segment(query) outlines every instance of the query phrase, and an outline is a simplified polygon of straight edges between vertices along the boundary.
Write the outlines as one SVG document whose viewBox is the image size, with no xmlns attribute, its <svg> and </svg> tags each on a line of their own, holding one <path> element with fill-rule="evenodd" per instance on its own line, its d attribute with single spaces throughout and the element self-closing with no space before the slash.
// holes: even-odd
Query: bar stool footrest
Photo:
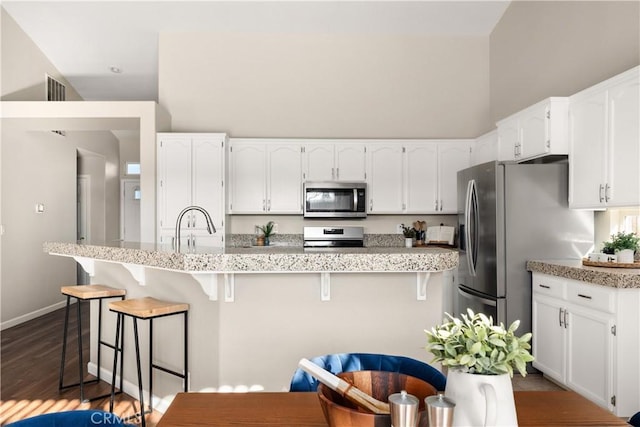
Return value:
<svg viewBox="0 0 640 427">
<path fill-rule="evenodd" d="M 153 368 L 175 376 L 182 379 L 186 379 L 187 375 L 167 368 L 156 364 L 152 364 Z"/>
<path fill-rule="evenodd" d="M 80 384 L 82 383 L 78 382 L 77 383 L 65 385 L 63 385 L 57 389 L 59 389 L 59 391 L 64 390 L 71 388 L 80 386 Z M 96 379 L 84 381 L 82 384 L 84 385 L 97 383 L 99 381 L 96 377 Z"/>
</svg>

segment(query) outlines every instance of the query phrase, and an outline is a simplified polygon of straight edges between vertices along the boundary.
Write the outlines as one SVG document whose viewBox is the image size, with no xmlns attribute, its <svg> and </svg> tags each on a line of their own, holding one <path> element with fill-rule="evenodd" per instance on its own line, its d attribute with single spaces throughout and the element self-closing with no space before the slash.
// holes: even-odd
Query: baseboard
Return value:
<svg viewBox="0 0 640 427">
<path fill-rule="evenodd" d="M 153 410 L 164 414 L 175 396 L 172 394 L 161 399 L 156 396 L 153 397 Z M 138 385 L 125 380 L 123 382 L 123 392 L 136 399 L 138 399 Z M 103 367 L 100 372 L 101 381 L 102 380 L 111 385 L 112 375 L 112 371 L 109 370 Z M 97 366 L 93 361 L 88 364 L 88 372 L 92 375 L 97 376 Z M 116 375 L 116 384 L 119 384 L 120 376 Z M 143 398 L 148 399 L 148 394 L 146 391 Z"/>
<path fill-rule="evenodd" d="M 44 315 L 57 310 L 61 308 L 64 308 L 66 304 L 66 300 L 54 304 L 21 316 L 8 320 L 4 322 L 0 323 L 0 331 L 16 326 Z"/>
</svg>

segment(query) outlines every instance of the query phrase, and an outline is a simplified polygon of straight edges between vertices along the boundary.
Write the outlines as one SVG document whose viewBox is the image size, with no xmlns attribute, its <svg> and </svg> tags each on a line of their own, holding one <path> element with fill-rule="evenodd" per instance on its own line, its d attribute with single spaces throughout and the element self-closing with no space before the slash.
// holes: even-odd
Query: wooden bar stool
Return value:
<svg viewBox="0 0 640 427">
<path fill-rule="evenodd" d="M 79 386 L 80 390 L 80 398 L 81 402 L 85 402 L 84 393 L 84 386 L 88 384 L 100 382 L 101 356 L 102 345 L 114 349 L 114 358 L 119 352 L 122 360 L 122 352 L 121 347 L 116 346 L 117 342 L 111 344 L 103 341 L 101 333 L 102 325 L 102 300 L 105 299 L 118 297 L 124 300 L 126 292 L 124 289 L 118 289 L 102 285 L 73 285 L 61 287 L 61 293 L 67 297 L 63 337 L 63 341 L 61 363 L 59 375 L 59 391 L 72 387 Z M 84 381 L 83 351 L 82 336 L 81 305 L 81 301 L 90 301 L 93 300 L 98 300 L 99 304 L 98 315 L 98 335 L 97 378 L 93 380 Z M 77 332 L 79 367 L 79 382 L 67 385 L 63 385 L 66 355 L 69 315 L 70 306 L 72 297 L 77 299 Z M 105 394 L 93 397 L 85 401 L 91 401 L 107 397 L 111 394 Z M 121 368 L 120 389 L 119 394 L 122 390 L 122 366 Z"/>
<path fill-rule="evenodd" d="M 124 321 L 124 316 L 129 316 L 133 319 L 134 339 L 136 354 L 137 375 L 140 405 L 140 414 L 142 426 L 146 427 L 145 414 L 153 412 L 152 408 L 153 368 L 183 379 L 184 392 L 188 392 L 188 316 L 189 304 L 163 301 L 150 297 L 124 300 L 109 303 L 109 310 L 118 313 L 116 329 L 116 343 L 122 347 L 122 339 L 119 335 L 120 329 Z M 157 364 L 153 363 L 153 319 L 179 314 L 184 314 L 184 373 L 177 372 Z M 149 320 L 149 411 L 145 412 L 144 407 L 142 379 L 137 320 Z M 110 413 L 113 409 L 115 390 L 113 386 L 117 364 L 117 357 L 114 356 L 112 390 L 110 405 Z M 128 418 L 134 418 L 136 415 Z"/>
</svg>

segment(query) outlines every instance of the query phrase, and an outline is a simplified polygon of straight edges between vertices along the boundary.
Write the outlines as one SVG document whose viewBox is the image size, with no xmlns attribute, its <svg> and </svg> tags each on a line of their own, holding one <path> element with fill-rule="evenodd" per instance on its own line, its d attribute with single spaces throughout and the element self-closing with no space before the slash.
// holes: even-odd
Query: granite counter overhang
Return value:
<svg viewBox="0 0 640 427">
<path fill-rule="evenodd" d="M 199 248 L 194 252 L 176 252 L 168 246 L 149 243 L 119 242 L 113 245 L 108 244 L 100 245 L 53 242 L 45 242 L 43 246 L 44 252 L 57 255 L 144 266 L 148 267 L 189 272 L 242 273 L 281 272 L 438 272 L 452 269 L 458 267 L 458 251 L 441 248 L 412 248 L 378 247 L 330 249 L 305 249 L 301 247 L 274 246 L 274 247 Z"/>
<path fill-rule="evenodd" d="M 540 273 L 571 279 L 614 288 L 633 288 L 640 289 L 640 269 L 612 268 L 584 266 L 581 260 L 533 260 L 527 262 L 527 270 Z"/>
</svg>

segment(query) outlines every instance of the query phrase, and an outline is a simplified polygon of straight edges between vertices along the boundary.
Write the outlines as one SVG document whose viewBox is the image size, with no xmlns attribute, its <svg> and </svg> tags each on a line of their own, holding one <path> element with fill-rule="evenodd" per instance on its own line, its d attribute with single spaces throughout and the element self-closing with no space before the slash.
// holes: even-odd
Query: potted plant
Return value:
<svg viewBox="0 0 640 427">
<path fill-rule="evenodd" d="M 257 228 L 261 231 L 262 235 L 258 237 L 258 246 L 260 246 L 259 242 L 262 240 L 264 246 L 268 246 L 270 242 L 270 236 L 271 236 L 276 233 L 275 232 L 274 230 L 275 224 L 273 221 L 269 221 L 268 223 L 262 226 L 258 226 Z"/>
<path fill-rule="evenodd" d="M 518 337 L 514 334 L 520 323 L 517 319 L 506 330 L 503 324 L 494 325 L 492 318 L 468 309 L 466 314 L 459 319 L 447 314 L 448 321 L 427 331 L 428 343 L 427 348 L 434 356 L 434 360 L 449 368 L 445 395 L 456 403 L 454 426 L 473 425 L 517 425 L 511 380 L 515 368 L 522 376 L 526 376 L 526 363 L 534 360 L 529 352 L 531 332 Z"/>
<path fill-rule="evenodd" d="M 611 240 L 607 242 L 603 242 L 604 244 L 602 252 L 606 254 L 617 254 L 618 257 L 617 262 L 624 263 L 634 263 L 634 254 L 640 246 L 640 238 L 633 233 L 617 232 L 619 233 L 611 235 Z"/>
<path fill-rule="evenodd" d="M 405 238 L 405 247 L 409 248 L 413 247 L 413 238 L 414 238 L 416 234 L 416 230 L 414 228 L 406 226 L 403 224 L 401 224 L 402 231 Z"/>
</svg>

